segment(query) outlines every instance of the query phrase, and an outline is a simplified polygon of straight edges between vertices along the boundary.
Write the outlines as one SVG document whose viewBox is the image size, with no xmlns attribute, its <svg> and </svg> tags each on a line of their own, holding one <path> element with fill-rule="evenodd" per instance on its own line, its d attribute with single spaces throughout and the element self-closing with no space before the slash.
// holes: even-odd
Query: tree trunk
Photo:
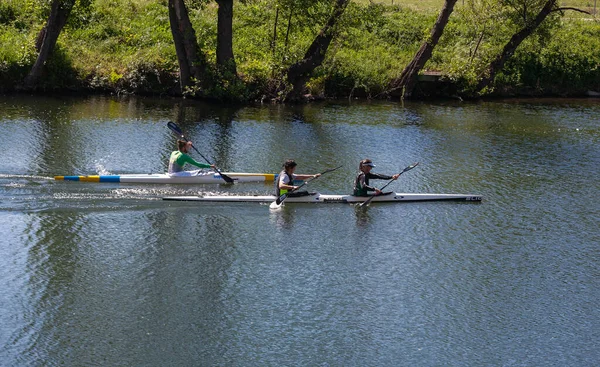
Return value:
<svg viewBox="0 0 600 367">
<path fill-rule="evenodd" d="M 303 59 L 290 66 L 287 73 L 288 82 L 292 85 L 292 90 L 287 94 L 286 99 L 292 101 L 299 100 L 304 90 L 306 82 L 308 81 L 314 69 L 321 65 L 325 57 L 328 48 L 335 34 L 334 27 L 338 20 L 342 15 L 349 1 L 350 0 L 336 0 L 333 11 L 324 27 L 321 30 L 305 54 Z"/>
<path fill-rule="evenodd" d="M 535 30 L 546 18 L 552 11 L 556 4 L 557 0 L 548 0 L 544 6 L 533 21 L 529 23 L 522 29 L 511 37 L 509 41 L 505 46 L 501 54 L 496 57 L 490 64 L 476 88 L 476 92 L 480 91 L 491 84 L 497 74 L 503 67 L 506 62 L 514 53 L 518 47 L 528 36 L 532 34 Z"/>
<path fill-rule="evenodd" d="M 275 56 L 276 50 L 277 30 L 277 26 L 279 14 L 279 7 L 276 7 L 276 11 L 273 29 L 273 35 L 271 43 L 271 48 L 273 57 Z"/>
<path fill-rule="evenodd" d="M 290 6 L 290 11 L 288 19 L 288 23 L 286 33 L 285 39 L 284 46 L 285 51 L 287 52 L 288 47 L 289 35 L 291 28 L 291 22 L 293 14 L 294 8 L 293 3 L 291 7 Z"/>
<path fill-rule="evenodd" d="M 186 88 L 195 86 L 196 80 L 202 87 L 208 87 L 208 81 L 202 76 L 206 74 L 207 63 L 204 56 L 200 50 L 197 41 L 195 31 L 190 21 L 187 9 L 183 0 L 169 0 L 169 14 L 170 24 L 180 70 L 180 84 L 182 93 L 186 92 Z"/>
<path fill-rule="evenodd" d="M 233 32 L 232 28 L 233 22 L 233 0 L 216 0 L 219 6 L 218 11 L 217 38 L 217 48 L 216 50 L 217 64 L 234 75 L 237 75 L 236 66 L 233 51 Z"/>
<path fill-rule="evenodd" d="M 426 63 L 431 57 L 433 50 L 439 41 L 448 22 L 457 0 L 446 0 L 442 9 L 436 21 L 429 37 L 421 46 L 413 59 L 405 68 L 402 72 L 399 78 L 392 83 L 392 90 L 403 88 L 402 98 L 411 98 L 418 79 L 418 75 Z"/>
<path fill-rule="evenodd" d="M 47 24 L 40 32 L 37 39 L 36 46 L 39 52 L 38 56 L 35 63 L 24 81 L 25 88 L 34 90 L 44 72 L 44 67 L 51 56 L 53 52 L 58 38 L 67 21 L 69 15 L 74 5 L 75 0 L 52 0 L 51 9 Z"/>
</svg>

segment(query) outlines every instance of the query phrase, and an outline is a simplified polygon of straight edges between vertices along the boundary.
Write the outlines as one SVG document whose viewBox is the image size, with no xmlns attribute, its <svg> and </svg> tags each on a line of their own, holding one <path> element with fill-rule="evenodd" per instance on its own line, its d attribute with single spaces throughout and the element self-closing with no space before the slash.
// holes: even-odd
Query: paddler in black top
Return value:
<svg viewBox="0 0 600 367">
<path fill-rule="evenodd" d="M 306 179 L 319 177 L 322 174 L 306 175 L 294 174 L 297 164 L 294 160 L 288 159 L 283 166 L 284 169 L 280 172 L 275 182 L 275 195 L 280 196 L 293 190 L 297 189 L 299 187 L 294 185 L 294 180 L 306 180 Z M 305 196 L 311 194 L 306 191 L 302 191 L 298 192 L 290 192 L 287 197 L 300 196 Z"/>
<path fill-rule="evenodd" d="M 369 185 L 369 180 L 371 179 L 396 180 L 401 174 L 396 174 L 392 176 L 371 173 L 371 169 L 375 166 L 370 159 L 364 159 L 360 161 L 359 168 L 359 172 L 355 180 L 353 196 L 369 196 L 369 191 L 373 191 L 376 193 L 373 195 L 379 195 L 383 193 L 378 189 Z"/>
</svg>

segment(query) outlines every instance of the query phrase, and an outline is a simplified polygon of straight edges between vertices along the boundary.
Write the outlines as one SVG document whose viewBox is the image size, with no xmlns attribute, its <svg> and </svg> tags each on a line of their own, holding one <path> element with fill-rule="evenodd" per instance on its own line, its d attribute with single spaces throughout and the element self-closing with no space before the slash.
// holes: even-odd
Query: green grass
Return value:
<svg viewBox="0 0 600 367">
<path fill-rule="evenodd" d="M 386 0 L 352 0 L 356 3 L 365 6 L 370 4 L 393 5 L 404 7 L 414 10 L 419 11 L 432 12 L 436 12 L 440 10 L 444 2 L 441 0 L 421 0 L 423 1 L 416 0 Z"/>
<path fill-rule="evenodd" d="M 352 0 L 356 3 L 365 6 L 371 4 L 396 5 L 409 8 L 414 10 L 428 12 L 439 12 L 444 4 L 444 0 Z M 586 11 L 590 13 L 590 15 L 574 12 L 569 12 L 569 17 L 578 17 L 589 18 L 600 17 L 600 2 L 592 0 L 567 0 L 559 2 L 561 7 L 575 7 Z M 469 0 L 459 0 L 456 4 L 455 9 L 457 9 L 468 4 Z"/>
</svg>

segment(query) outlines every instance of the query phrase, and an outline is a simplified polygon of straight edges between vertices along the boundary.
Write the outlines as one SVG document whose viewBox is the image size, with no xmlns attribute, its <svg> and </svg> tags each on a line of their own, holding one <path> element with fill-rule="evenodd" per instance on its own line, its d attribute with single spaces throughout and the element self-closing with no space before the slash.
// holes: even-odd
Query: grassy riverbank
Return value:
<svg viewBox="0 0 600 367">
<path fill-rule="evenodd" d="M 109 93 L 174 94 L 178 92 L 177 61 L 170 31 L 166 0 L 95 0 L 88 8 L 76 6 L 59 40 L 55 55 L 48 66 L 43 87 L 44 91 L 69 90 Z M 376 5 L 369 5 L 369 0 L 357 0 L 349 6 L 340 25 L 341 32 L 329 49 L 327 57 L 308 85 L 310 93 L 318 96 L 346 98 L 352 96 L 376 98 L 387 90 L 389 81 L 397 76 L 412 58 L 433 24 L 443 0 L 415 1 L 375 1 Z M 569 11 L 565 17 L 548 19 L 541 30 L 522 45 L 497 79 L 496 88 L 486 94 L 579 95 L 589 90 L 600 90 L 600 23 L 590 18 Z M 328 15 L 328 7 L 295 10 L 289 22 L 289 11 L 279 13 L 277 33 L 273 38 L 276 10 L 272 1 L 258 0 L 244 4 L 235 2 L 234 51 L 239 74 L 246 85 L 246 90 L 224 91 L 227 98 L 253 100 L 273 97 L 269 94 L 283 79 L 283 71 L 302 56 Z M 439 44 L 425 68 L 442 74 L 445 81 L 452 84 L 451 93 L 469 93 L 487 64 L 501 49 L 516 29 L 516 25 L 484 17 L 460 0 Z M 0 5 L 0 90 L 10 91 L 21 82 L 35 61 L 35 39 L 47 16 L 47 11 L 34 1 L 4 0 Z M 215 62 L 216 34 L 216 5 L 212 3 L 204 7 L 190 8 L 190 15 L 201 47 L 211 62 Z M 575 0 L 565 5 L 585 7 L 591 12 L 589 1 Z"/>
</svg>

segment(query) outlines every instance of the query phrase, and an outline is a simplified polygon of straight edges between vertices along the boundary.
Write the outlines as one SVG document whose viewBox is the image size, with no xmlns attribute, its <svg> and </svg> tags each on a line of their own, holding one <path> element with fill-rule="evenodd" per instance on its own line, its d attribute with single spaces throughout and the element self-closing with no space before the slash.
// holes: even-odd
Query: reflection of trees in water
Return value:
<svg viewBox="0 0 600 367">
<path fill-rule="evenodd" d="M 26 135 L 17 137 L 14 143 L 22 147 L 21 149 L 32 149 L 38 153 L 31 155 L 36 157 L 28 168 L 32 174 L 44 175 L 53 173 L 48 171 L 54 169 L 69 168 L 75 166 L 75 157 L 73 153 L 75 142 L 81 141 L 81 137 L 76 134 L 69 122 L 71 111 L 75 102 L 70 99 L 65 99 L 41 98 L 24 101 L 24 109 L 20 109 L 19 116 L 28 121 L 28 125 L 34 128 Z M 30 144 L 20 144 L 20 141 L 25 141 Z"/>
<path fill-rule="evenodd" d="M 201 153 L 209 159 L 222 170 L 228 170 L 232 165 L 232 150 L 235 144 L 232 134 L 232 123 L 237 114 L 239 107 L 225 107 L 220 105 L 216 106 L 200 102 L 185 100 L 175 105 L 177 119 L 176 123 L 181 126 L 184 132 L 188 134 L 187 138 L 193 141 Z M 213 130 L 211 124 L 213 124 L 217 127 Z"/>
<path fill-rule="evenodd" d="M 323 113 L 323 106 L 298 105 L 286 106 L 276 105 L 259 106 L 234 106 L 212 105 L 203 102 L 184 100 L 175 104 L 174 120 L 194 143 L 201 153 L 223 170 L 232 170 L 239 161 L 240 157 L 251 153 L 257 159 L 256 168 L 247 168 L 248 164 L 238 170 L 278 171 L 283 161 L 290 158 L 296 159 L 306 172 L 319 171 L 332 166 L 338 162 L 333 160 L 335 153 L 349 148 L 345 142 L 332 134 L 330 128 L 322 122 L 329 120 L 328 113 L 334 113 L 329 109 Z M 273 124 L 274 129 L 261 129 L 259 133 L 253 129 L 253 123 Z M 233 122 L 238 119 L 251 123 L 235 128 Z M 174 136 L 168 141 L 169 150 L 174 150 Z M 264 147 L 264 151 L 257 151 L 256 145 Z"/>
</svg>

